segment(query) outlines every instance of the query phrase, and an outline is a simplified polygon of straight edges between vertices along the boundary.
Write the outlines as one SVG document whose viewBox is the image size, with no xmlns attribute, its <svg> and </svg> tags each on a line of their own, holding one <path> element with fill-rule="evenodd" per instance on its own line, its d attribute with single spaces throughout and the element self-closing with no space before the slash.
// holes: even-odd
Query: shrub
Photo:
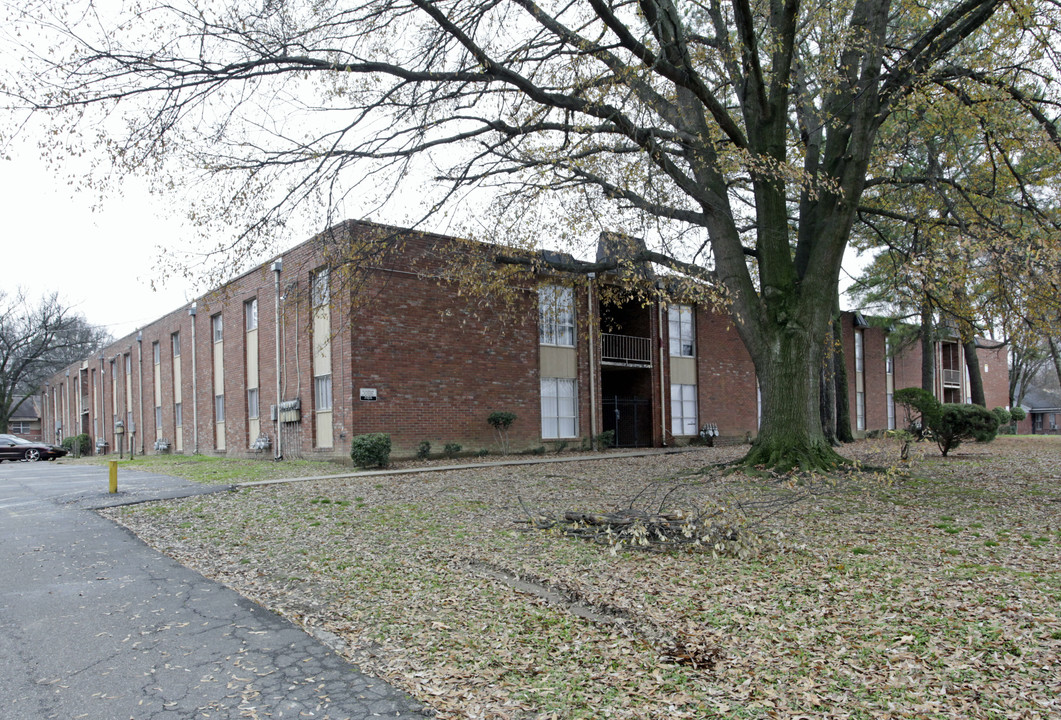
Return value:
<svg viewBox="0 0 1061 720">
<path fill-rule="evenodd" d="M 64 437 L 60 445 L 70 453 L 75 455 L 82 456 L 90 454 L 92 449 L 92 444 L 91 439 L 88 434 L 78 434 L 80 435 Z"/>
<path fill-rule="evenodd" d="M 391 440 L 389 435 L 384 433 L 372 433 L 355 436 L 352 440 L 351 458 L 356 466 L 363 467 L 384 467 L 388 465 L 391 448 Z"/>
<path fill-rule="evenodd" d="M 615 430 L 608 430 L 598 434 L 596 437 L 597 450 L 601 451 L 609 447 L 613 447 L 615 443 Z"/>
<path fill-rule="evenodd" d="M 938 422 L 932 428 L 933 435 L 944 457 L 950 450 L 959 446 L 963 440 L 974 440 L 978 442 L 989 442 L 996 437 L 998 426 L 998 419 L 995 414 L 978 405 L 954 404 L 942 404 Z"/>
<path fill-rule="evenodd" d="M 1027 415 L 1026 411 L 1021 407 L 1017 406 L 1012 408 L 1010 412 L 1012 422 L 1019 422 L 1025 419 Z"/>
<path fill-rule="evenodd" d="M 1002 407 L 996 407 L 991 411 L 996 417 L 998 421 L 998 427 L 1009 425 L 1012 419 L 1010 411 Z"/>
<path fill-rule="evenodd" d="M 419 443 L 417 448 L 416 457 L 421 460 L 424 460 L 429 458 L 431 450 L 431 442 L 424 440 Z"/>
<path fill-rule="evenodd" d="M 490 454 L 490 450 L 487 448 L 482 448 L 475 452 L 476 457 L 485 457 Z"/>
<path fill-rule="evenodd" d="M 554 451 L 559 454 L 566 450 L 569 444 L 567 440 L 560 440 L 554 444 Z"/>
<path fill-rule="evenodd" d="M 462 448 L 460 444 L 453 442 L 444 444 L 444 453 L 447 458 L 454 458 L 461 452 Z"/>
<path fill-rule="evenodd" d="M 509 429 L 517 417 L 515 413 L 504 411 L 494 411 L 488 416 L 487 421 L 495 430 L 497 434 L 502 453 L 507 455 L 509 451 L 509 437 L 508 433 Z"/>
<path fill-rule="evenodd" d="M 939 421 L 941 410 L 941 405 L 931 393 L 915 386 L 896 390 L 893 397 L 895 403 L 904 407 L 908 429 L 920 440 L 924 439 L 928 433 Z"/>
</svg>

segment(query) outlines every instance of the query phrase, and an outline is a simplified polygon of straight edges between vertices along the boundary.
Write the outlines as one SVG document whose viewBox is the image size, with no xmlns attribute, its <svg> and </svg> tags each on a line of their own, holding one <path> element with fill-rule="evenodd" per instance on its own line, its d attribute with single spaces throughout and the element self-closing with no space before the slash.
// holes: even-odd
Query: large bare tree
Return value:
<svg viewBox="0 0 1061 720">
<path fill-rule="evenodd" d="M 0 290 L 0 432 L 7 432 L 10 419 L 26 400 L 37 393 L 46 379 L 67 365 L 81 359 L 104 345 L 109 337 L 105 331 L 91 325 L 53 294 L 34 302 L 20 289 L 10 294 Z"/>
<path fill-rule="evenodd" d="M 535 0 L 303 0 L 226 3 L 224 7 L 194 1 L 133 3 L 125 12 L 93 0 L 36 0 L 13 11 L 8 26 L 19 32 L 28 69 L 7 88 L 25 107 L 48 113 L 65 128 L 51 156 L 98 140 L 118 167 L 158 172 L 164 183 L 190 166 L 210 175 L 221 197 L 197 218 L 262 230 L 300 206 L 353 207 L 391 169 L 396 186 L 430 170 L 434 189 L 425 210 L 467 213 L 490 219 L 493 238 L 540 237 L 542 244 L 585 239 L 594 227 L 644 237 L 649 247 L 638 259 L 718 284 L 755 366 L 762 391 L 762 425 L 747 462 L 775 467 L 825 467 L 841 461 L 821 432 L 818 379 L 844 253 L 871 170 L 888 166 L 880 131 L 911 101 L 957 93 L 1031 119 L 1037 147 L 1056 143 L 1058 7 L 1049 0 L 823 1 Z M 494 201 L 488 214 L 478 202 L 487 195 Z M 601 269 L 591 263 L 563 269 Z"/>
</svg>

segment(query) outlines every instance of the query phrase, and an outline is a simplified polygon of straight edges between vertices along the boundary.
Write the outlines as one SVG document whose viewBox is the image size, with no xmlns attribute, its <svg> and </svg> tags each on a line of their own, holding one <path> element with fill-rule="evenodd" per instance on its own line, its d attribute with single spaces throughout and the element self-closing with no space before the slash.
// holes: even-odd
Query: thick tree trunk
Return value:
<svg viewBox="0 0 1061 720">
<path fill-rule="evenodd" d="M 823 355 L 819 377 L 819 404 L 822 428 L 827 441 L 834 446 L 838 444 L 836 437 L 836 417 L 835 412 L 836 404 L 834 379 L 835 369 L 835 350 L 832 339 L 832 327 L 835 321 L 831 321 L 829 334 L 824 344 Z"/>
<path fill-rule="evenodd" d="M 986 408 L 986 400 L 975 340 L 969 340 L 964 343 L 965 358 L 969 376 L 970 386 L 970 395 L 973 404 Z"/>
<path fill-rule="evenodd" d="M 827 326 L 822 327 L 820 333 L 814 333 L 805 327 L 797 329 L 789 326 L 778 331 L 759 357 L 753 357 L 760 385 L 762 400 L 762 423 L 758 437 L 744 460 L 745 464 L 765 466 L 778 471 L 797 469 L 827 469 L 845 463 L 845 459 L 834 451 L 822 430 L 819 402 L 819 378 L 824 344 L 821 339 L 827 336 Z"/>
<path fill-rule="evenodd" d="M 834 378 L 834 387 L 836 403 L 836 437 L 840 442 L 849 443 L 854 441 L 851 423 L 850 410 L 850 394 L 846 369 L 846 357 L 843 344 L 843 333 L 838 313 L 832 323 Z"/>
<path fill-rule="evenodd" d="M 1059 349 L 1058 345 L 1053 338 L 1048 336 L 1048 345 L 1051 357 L 1059 383 L 1061 383 L 1061 352 Z M 1023 391 L 1021 399 L 1023 401 Z"/>
<path fill-rule="evenodd" d="M 921 388 L 935 396 L 935 358 L 934 327 L 931 309 L 926 302 L 921 308 L 921 348 L 922 352 L 921 365 Z"/>
</svg>

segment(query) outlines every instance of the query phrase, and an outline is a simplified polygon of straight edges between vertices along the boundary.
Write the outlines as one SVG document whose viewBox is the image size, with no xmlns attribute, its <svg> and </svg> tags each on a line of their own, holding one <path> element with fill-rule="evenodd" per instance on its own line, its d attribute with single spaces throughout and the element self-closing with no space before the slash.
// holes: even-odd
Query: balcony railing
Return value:
<svg viewBox="0 0 1061 720">
<path fill-rule="evenodd" d="M 957 370 L 942 369 L 943 384 L 944 386 L 953 387 L 960 387 L 961 383 L 961 371 Z"/>
<path fill-rule="evenodd" d="M 616 362 L 640 364 L 651 364 L 651 340 L 648 338 L 616 334 L 602 333 L 601 337 L 602 343 L 601 359 L 605 362 Z"/>
</svg>

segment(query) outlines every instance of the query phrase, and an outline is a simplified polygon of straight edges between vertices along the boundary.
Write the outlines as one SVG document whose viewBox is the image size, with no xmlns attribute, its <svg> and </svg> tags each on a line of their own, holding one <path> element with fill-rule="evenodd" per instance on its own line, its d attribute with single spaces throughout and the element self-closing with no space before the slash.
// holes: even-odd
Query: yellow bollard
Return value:
<svg viewBox="0 0 1061 720">
<path fill-rule="evenodd" d="M 109 493 L 117 493 L 117 485 L 118 465 L 118 461 L 109 461 Z"/>
</svg>

